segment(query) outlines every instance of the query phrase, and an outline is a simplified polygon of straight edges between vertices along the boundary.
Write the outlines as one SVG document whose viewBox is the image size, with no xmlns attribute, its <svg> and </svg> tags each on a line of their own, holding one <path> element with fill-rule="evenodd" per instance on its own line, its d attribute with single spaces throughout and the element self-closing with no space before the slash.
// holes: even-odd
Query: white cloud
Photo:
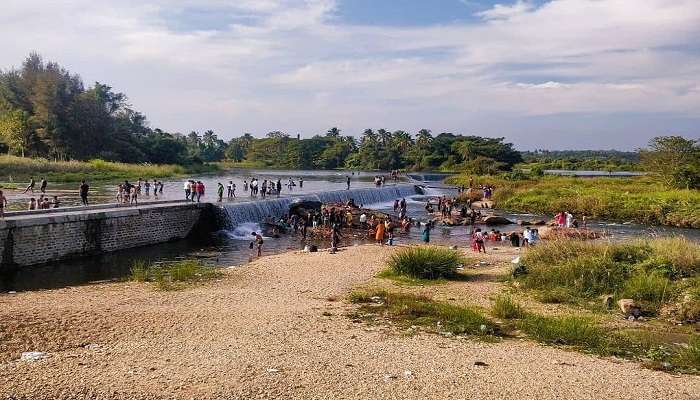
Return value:
<svg viewBox="0 0 700 400">
<path fill-rule="evenodd" d="M 527 1 L 522 0 L 518 0 L 515 4 L 509 5 L 496 4 L 493 8 L 478 13 L 476 15 L 488 20 L 497 19 L 509 19 L 523 14 L 535 9 L 534 5 Z"/>
<path fill-rule="evenodd" d="M 700 119 L 700 54 L 700 9 L 696 0 L 646 0 L 631 7 L 628 0 L 554 0 L 538 7 L 525 0 L 497 6 L 478 15 L 486 21 L 436 26 L 390 27 L 345 24 L 336 14 L 339 7 L 333 0 L 153 0 L 34 2 L 6 0 L 0 18 L 0 69 L 16 65 L 33 49 L 81 74 L 88 81 L 103 81 L 128 94 L 134 106 L 146 113 L 154 125 L 178 132 L 211 127 L 229 137 L 248 130 L 259 133 L 276 128 L 311 134 L 338 123 L 348 134 L 372 125 L 396 129 L 416 129 L 423 126 L 462 131 L 475 121 L 494 115 L 521 117 L 574 113 L 669 113 Z M 198 10 L 208 11 L 196 24 L 187 17 Z"/>
</svg>

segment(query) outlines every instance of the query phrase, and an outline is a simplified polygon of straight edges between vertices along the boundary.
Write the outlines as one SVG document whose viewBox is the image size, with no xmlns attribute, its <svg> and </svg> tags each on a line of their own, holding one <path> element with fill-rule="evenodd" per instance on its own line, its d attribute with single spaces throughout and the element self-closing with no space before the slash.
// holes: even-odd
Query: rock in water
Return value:
<svg viewBox="0 0 700 400">
<path fill-rule="evenodd" d="M 491 226 L 492 225 L 506 225 L 513 224 L 513 222 L 506 218 L 501 216 L 488 216 L 483 219 L 483 222 L 487 225 Z"/>
</svg>

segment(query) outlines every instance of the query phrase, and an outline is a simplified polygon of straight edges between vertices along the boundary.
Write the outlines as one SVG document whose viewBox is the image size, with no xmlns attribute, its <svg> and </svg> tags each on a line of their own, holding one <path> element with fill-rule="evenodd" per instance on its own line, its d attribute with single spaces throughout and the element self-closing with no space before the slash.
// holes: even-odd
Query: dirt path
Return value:
<svg viewBox="0 0 700 400">
<path fill-rule="evenodd" d="M 352 287 L 366 283 L 380 269 L 389 251 L 372 245 L 349 248 L 339 253 L 287 254 L 267 257 L 235 270 L 228 270 L 224 279 L 201 287 L 175 292 L 160 292 L 145 284 L 117 283 L 0 296 L 0 396 L 12 398 L 197 399 L 230 398 L 290 398 L 477 399 L 592 399 L 651 399 L 656 398 L 697 399 L 700 392 L 700 377 L 676 376 L 643 369 L 634 363 L 613 361 L 515 340 L 491 344 L 426 334 L 404 336 L 391 327 L 372 327 L 352 323 L 345 314 L 353 308 L 342 299 Z M 17 360 L 21 351 L 47 351 L 50 357 L 33 363 Z M 464 292 L 476 290 L 478 282 L 465 283 Z M 475 360 L 489 364 L 485 367 L 474 366 Z"/>
</svg>

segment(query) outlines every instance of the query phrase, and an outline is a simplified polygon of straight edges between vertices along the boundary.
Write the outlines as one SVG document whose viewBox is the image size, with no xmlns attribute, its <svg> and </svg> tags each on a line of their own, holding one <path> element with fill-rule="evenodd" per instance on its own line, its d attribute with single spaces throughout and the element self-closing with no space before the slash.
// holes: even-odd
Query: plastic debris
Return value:
<svg viewBox="0 0 700 400">
<path fill-rule="evenodd" d="M 21 355 L 20 359 L 23 361 L 36 361 L 44 359 L 48 357 L 48 354 L 44 352 L 30 351 L 32 352 L 25 352 L 21 353 Z"/>
</svg>

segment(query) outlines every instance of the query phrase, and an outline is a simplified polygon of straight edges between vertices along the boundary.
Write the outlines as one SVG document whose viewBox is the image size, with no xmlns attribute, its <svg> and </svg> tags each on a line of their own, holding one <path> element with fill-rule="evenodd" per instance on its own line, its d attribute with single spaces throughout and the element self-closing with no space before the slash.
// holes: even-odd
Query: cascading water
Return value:
<svg viewBox="0 0 700 400">
<path fill-rule="evenodd" d="M 291 204 L 298 201 L 319 201 L 323 203 L 344 203 L 351 199 L 358 205 L 369 206 L 415 195 L 419 192 L 417 187 L 413 185 L 397 185 L 378 188 L 366 188 L 325 192 L 292 197 L 279 198 L 227 204 L 221 206 L 225 215 L 223 225 L 226 230 L 235 232 L 236 228 L 248 223 L 259 223 L 269 216 L 278 218 L 287 213 Z"/>
</svg>

